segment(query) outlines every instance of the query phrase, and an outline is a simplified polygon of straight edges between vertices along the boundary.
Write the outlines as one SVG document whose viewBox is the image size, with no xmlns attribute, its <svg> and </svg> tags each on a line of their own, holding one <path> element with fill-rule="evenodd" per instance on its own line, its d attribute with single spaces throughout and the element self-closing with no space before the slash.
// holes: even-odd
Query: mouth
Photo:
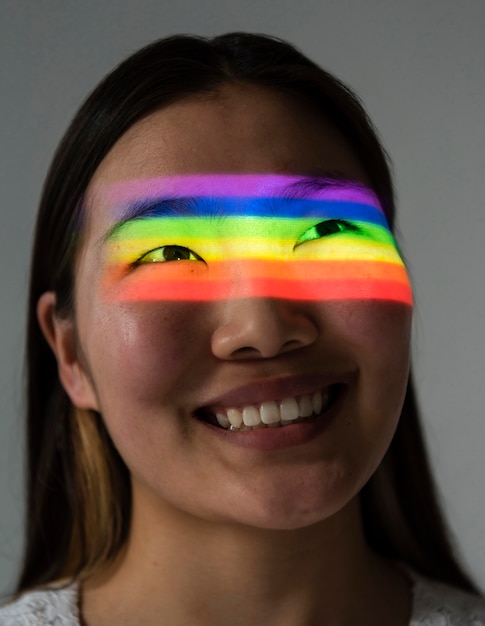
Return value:
<svg viewBox="0 0 485 626">
<path fill-rule="evenodd" d="M 328 412 L 342 394 L 346 385 L 342 383 L 337 383 L 304 395 L 290 396 L 277 400 L 265 400 L 257 403 L 235 406 L 219 406 L 203 407 L 195 411 L 196 418 L 211 425 L 228 431 L 239 432 L 270 428 L 283 428 L 291 425 L 312 420 Z"/>
</svg>

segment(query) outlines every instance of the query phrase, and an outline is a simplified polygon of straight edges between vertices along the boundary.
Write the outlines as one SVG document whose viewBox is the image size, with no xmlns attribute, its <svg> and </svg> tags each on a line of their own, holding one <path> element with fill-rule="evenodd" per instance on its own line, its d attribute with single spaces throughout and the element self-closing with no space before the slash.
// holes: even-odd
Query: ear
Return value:
<svg viewBox="0 0 485 626">
<path fill-rule="evenodd" d="M 64 388 L 74 405 L 79 408 L 99 410 L 98 403 L 93 385 L 80 360 L 75 331 L 74 322 L 72 318 L 65 319 L 58 316 L 56 312 L 56 292 L 45 292 L 40 298 L 37 305 L 37 315 L 40 326 L 45 338 L 57 359 L 59 378 Z"/>
</svg>

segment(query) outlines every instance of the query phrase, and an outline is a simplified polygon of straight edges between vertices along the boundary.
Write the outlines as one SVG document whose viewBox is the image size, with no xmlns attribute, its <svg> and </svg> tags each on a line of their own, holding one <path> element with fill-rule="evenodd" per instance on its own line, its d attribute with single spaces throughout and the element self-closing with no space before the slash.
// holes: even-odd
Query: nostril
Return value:
<svg viewBox="0 0 485 626">
<path fill-rule="evenodd" d="M 242 347 L 237 349 L 232 352 L 232 356 L 238 358 L 236 357 L 243 358 L 251 358 L 265 356 L 261 351 L 255 348 L 247 346 L 249 347 Z"/>
<path fill-rule="evenodd" d="M 284 343 L 281 347 L 280 351 L 283 352 L 292 350 L 297 349 L 306 345 L 306 344 L 300 341 L 295 339 L 296 340 L 290 340 Z"/>
<path fill-rule="evenodd" d="M 245 346 L 238 348 L 232 352 L 232 358 L 239 358 L 243 359 L 256 358 L 271 358 L 279 354 L 297 349 L 304 346 L 305 344 L 298 340 L 289 340 L 281 345 L 276 343 L 269 343 L 265 346 L 263 341 L 259 347 Z"/>
</svg>

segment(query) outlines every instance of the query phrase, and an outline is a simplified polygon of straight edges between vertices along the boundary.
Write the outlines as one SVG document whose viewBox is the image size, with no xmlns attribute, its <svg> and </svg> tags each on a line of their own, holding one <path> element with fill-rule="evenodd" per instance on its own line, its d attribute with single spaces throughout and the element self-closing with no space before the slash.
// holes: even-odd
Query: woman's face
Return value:
<svg viewBox="0 0 485 626">
<path fill-rule="evenodd" d="M 164 238 L 163 217 L 149 241 L 117 274 L 113 269 L 113 256 L 133 253 L 116 225 L 128 200 L 120 190 L 129 189 L 130 198 L 153 184 L 160 197 L 177 174 L 176 196 L 189 195 L 183 185 L 210 185 L 212 198 L 220 198 L 216 214 L 206 219 L 204 228 L 223 229 L 226 200 L 221 200 L 221 180 L 239 180 L 243 188 L 252 173 L 248 194 L 274 196 L 272 185 L 280 184 L 284 175 L 341 178 L 366 185 L 366 176 L 344 139 L 307 107 L 271 91 L 251 86 L 227 86 L 211 97 L 187 99 L 150 115 L 131 128 L 115 145 L 96 172 L 87 195 L 88 225 L 77 268 L 75 328 L 78 360 L 65 384 L 75 404 L 96 409 L 101 413 L 114 442 L 131 473 L 136 505 L 164 513 L 183 512 L 200 519 L 269 528 L 299 528 L 325 519 L 343 508 L 358 492 L 382 459 L 397 425 L 407 382 L 411 309 L 408 303 L 365 294 L 360 298 L 300 298 L 271 291 L 268 281 L 257 281 L 231 247 L 232 238 L 225 240 L 225 297 L 176 297 L 163 292 L 164 278 L 211 271 L 210 250 Z M 229 418 L 237 425 L 239 419 L 279 423 L 255 429 L 227 428 Z M 160 288 L 157 296 L 132 296 L 146 279 Z M 295 419 L 296 411 L 307 418 L 281 426 L 281 416 Z M 244 250 L 246 233 L 243 229 L 237 243 Z M 245 211 L 244 199 L 238 203 L 239 218 Z M 153 251 L 138 264 L 142 252 Z M 132 222 L 137 228 L 144 222 L 141 218 Z M 191 252 L 174 247 L 178 242 Z"/>
</svg>

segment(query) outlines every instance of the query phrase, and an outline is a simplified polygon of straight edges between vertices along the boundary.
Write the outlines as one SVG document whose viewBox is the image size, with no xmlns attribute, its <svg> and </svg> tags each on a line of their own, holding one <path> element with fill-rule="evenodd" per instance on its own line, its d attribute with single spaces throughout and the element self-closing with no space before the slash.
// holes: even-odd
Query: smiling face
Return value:
<svg viewBox="0 0 485 626">
<path fill-rule="evenodd" d="M 271 528 L 298 528 L 320 521 L 342 509 L 359 491 L 383 457 L 396 427 L 407 383 L 411 310 L 410 286 L 386 225 L 372 192 L 361 187 L 368 181 L 347 143 L 311 110 L 277 93 L 250 86 L 229 86 L 210 98 L 185 100 L 154 113 L 132 127 L 113 148 L 95 174 L 87 194 L 88 225 L 77 266 L 76 311 L 77 360 L 60 363 L 64 384 L 74 403 L 100 411 L 113 440 L 132 475 L 136 507 L 166 515 L 181 511 L 201 519 Z M 291 192 L 282 203 L 280 188 L 305 177 L 341 178 L 359 185 L 340 185 L 332 198 L 314 189 L 310 198 Z M 351 193 L 367 198 L 359 220 L 348 206 Z M 191 197 L 190 214 L 173 213 L 173 201 Z M 140 211 L 136 219 L 127 220 L 126 209 Z M 355 280 L 364 288 L 355 298 Z M 391 298 L 391 282 L 399 293 Z"/>
</svg>

